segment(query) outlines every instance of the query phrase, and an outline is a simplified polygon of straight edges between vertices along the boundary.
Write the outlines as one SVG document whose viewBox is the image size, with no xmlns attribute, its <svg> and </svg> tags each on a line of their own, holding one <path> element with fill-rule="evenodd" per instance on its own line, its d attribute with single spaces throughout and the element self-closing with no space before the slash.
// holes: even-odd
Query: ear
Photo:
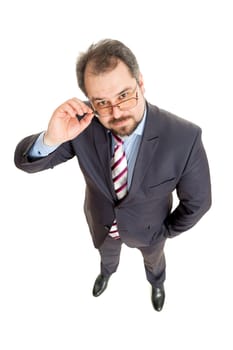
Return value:
<svg viewBox="0 0 233 350">
<path fill-rule="evenodd" d="M 139 73 L 139 75 L 138 84 L 141 90 L 142 94 L 146 93 L 145 92 L 144 82 L 143 77 L 141 73 Z"/>
</svg>

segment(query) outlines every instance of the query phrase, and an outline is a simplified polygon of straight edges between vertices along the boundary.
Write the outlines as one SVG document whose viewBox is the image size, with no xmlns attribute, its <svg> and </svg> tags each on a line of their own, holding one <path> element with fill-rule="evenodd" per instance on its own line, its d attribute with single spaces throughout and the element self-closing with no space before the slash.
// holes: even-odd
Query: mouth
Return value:
<svg viewBox="0 0 233 350">
<path fill-rule="evenodd" d="M 121 118 L 112 120 L 111 124 L 113 125 L 111 126 L 121 126 L 127 123 L 130 119 L 130 117 L 123 117 L 125 118 Z"/>
</svg>

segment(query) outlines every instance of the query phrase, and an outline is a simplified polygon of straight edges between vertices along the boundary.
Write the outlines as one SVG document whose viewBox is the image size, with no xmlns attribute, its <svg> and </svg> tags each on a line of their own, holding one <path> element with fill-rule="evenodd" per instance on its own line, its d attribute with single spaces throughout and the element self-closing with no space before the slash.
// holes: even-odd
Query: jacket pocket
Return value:
<svg viewBox="0 0 233 350">
<path fill-rule="evenodd" d="M 166 196 L 174 191 L 176 187 L 177 181 L 176 183 L 176 178 L 171 178 L 162 182 L 151 185 L 148 186 L 148 195 L 151 196 L 162 197 Z"/>
<path fill-rule="evenodd" d="M 157 187 L 169 185 L 170 183 L 175 181 L 176 178 L 174 177 L 167 179 L 161 182 L 155 184 L 149 185 L 149 189 L 150 188 L 152 189 Z"/>
</svg>

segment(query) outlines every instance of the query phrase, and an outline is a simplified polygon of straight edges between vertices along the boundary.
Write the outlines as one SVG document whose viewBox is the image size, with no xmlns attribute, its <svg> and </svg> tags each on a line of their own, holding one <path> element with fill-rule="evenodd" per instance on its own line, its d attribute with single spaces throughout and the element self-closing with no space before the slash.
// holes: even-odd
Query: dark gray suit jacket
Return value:
<svg viewBox="0 0 233 350">
<path fill-rule="evenodd" d="M 209 208 L 211 204 L 211 189 L 208 163 L 206 155 L 201 139 L 201 130 L 198 126 L 147 103 L 147 115 L 145 127 L 134 171 L 131 187 L 128 194 L 122 201 L 118 202 L 115 194 L 110 171 L 110 152 L 111 148 L 109 134 L 96 117 L 84 132 L 72 141 L 64 143 L 52 153 L 46 157 L 37 159 L 29 159 L 28 151 L 37 138 L 38 134 L 30 136 L 22 140 L 18 145 L 15 152 L 15 163 L 17 167 L 27 172 L 32 173 L 51 168 L 76 156 L 78 160 L 86 182 L 85 204 L 84 208 L 86 217 L 95 247 L 99 248 L 108 233 L 109 228 L 116 217 L 121 238 L 126 244 L 133 247 L 151 244 L 166 238 L 175 236 L 189 229 L 196 224 Z M 179 200 L 178 206 L 171 213 L 172 205 L 172 193 L 175 189 Z"/>
</svg>

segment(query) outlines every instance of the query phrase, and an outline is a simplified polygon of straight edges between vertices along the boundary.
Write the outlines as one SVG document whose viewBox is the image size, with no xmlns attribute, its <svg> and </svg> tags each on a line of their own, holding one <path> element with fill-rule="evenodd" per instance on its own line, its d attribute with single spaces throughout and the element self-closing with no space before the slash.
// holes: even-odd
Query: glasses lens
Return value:
<svg viewBox="0 0 233 350">
<path fill-rule="evenodd" d="M 112 114 L 112 106 L 107 106 L 109 107 L 100 108 L 96 108 L 96 110 L 100 116 L 108 116 Z"/>
<path fill-rule="evenodd" d="M 129 99 L 125 101 L 120 102 L 118 105 L 119 109 L 123 111 L 129 110 L 135 107 L 137 103 L 137 98 L 132 97 L 132 98 Z"/>
</svg>

